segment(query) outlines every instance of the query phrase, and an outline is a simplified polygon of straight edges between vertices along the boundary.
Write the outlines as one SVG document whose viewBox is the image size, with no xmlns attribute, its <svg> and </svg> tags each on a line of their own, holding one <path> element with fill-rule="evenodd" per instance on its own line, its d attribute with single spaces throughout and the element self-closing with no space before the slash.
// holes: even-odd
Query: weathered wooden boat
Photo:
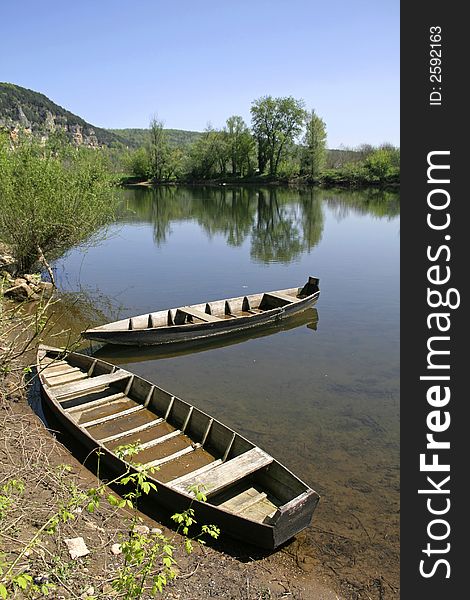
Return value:
<svg viewBox="0 0 470 600">
<path fill-rule="evenodd" d="M 269 336 L 277 332 L 286 331 L 306 325 L 309 330 L 316 331 L 319 320 L 317 309 L 312 307 L 278 323 L 269 324 L 261 328 L 253 328 L 232 336 L 228 335 L 208 339 L 190 341 L 185 343 L 171 344 L 163 344 L 150 346 L 132 347 L 128 345 L 124 346 L 114 344 L 92 343 L 93 355 L 98 358 L 116 364 L 123 364 L 128 365 L 132 363 L 183 356 L 223 348 L 256 339 Z"/>
<path fill-rule="evenodd" d="M 144 379 L 92 356 L 41 346 L 38 351 L 37 366 L 44 399 L 66 430 L 89 450 L 100 449 L 102 464 L 115 473 L 122 473 L 128 468 L 134 471 L 140 467 L 130 465 L 116 455 L 116 449 L 123 445 L 139 443 L 139 453 L 132 459 L 143 465 L 159 467 L 151 476 L 158 489 L 152 499 L 174 512 L 186 509 L 192 503 L 200 522 L 217 524 L 223 533 L 267 549 L 274 549 L 308 526 L 320 496 L 270 455 L 214 418 Z M 207 495 L 207 503 L 194 499 L 194 485 Z"/>
<path fill-rule="evenodd" d="M 140 346 L 147 345 L 170 344 L 215 338 L 221 336 L 234 335 L 252 328 L 268 325 L 298 313 L 313 305 L 317 300 L 319 295 L 318 278 L 309 277 L 308 282 L 301 288 L 292 288 L 185 306 L 163 310 L 120 320 L 84 331 L 82 335 L 88 339 L 109 343 Z"/>
</svg>

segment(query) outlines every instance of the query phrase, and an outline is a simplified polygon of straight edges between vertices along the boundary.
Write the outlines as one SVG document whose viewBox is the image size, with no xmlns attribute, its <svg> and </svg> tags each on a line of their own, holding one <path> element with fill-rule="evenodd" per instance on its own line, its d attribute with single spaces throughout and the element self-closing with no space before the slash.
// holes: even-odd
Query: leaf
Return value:
<svg viewBox="0 0 470 600">
<path fill-rule="evenodd" d="M 119 505 L 119 501 L 114 495 L 110 494 L 109 494 L 107 498 L 108 502 L 111 506 L 115 506 Z"/>
<path fill-rule="evenodd" d="M 184 543 L 185 549 L 188 555 L 191 554 L 193 548 L 191 540 L 187 539 L 186 539 Z"/>
<path fill-rule="evenodd" d="M 4 600 L 6 600 L 7 596 L 7 591 L 6 586 L 0 583 L 0 597 Z"/>
<path fill-rule="evenodd" d="M 24 576 L 20 575 L 19 575 L 14 579 L 14 583 L 18 585 L 20 588 L 24 590 L 28 585 L 28 583 Z"/>
</svg>

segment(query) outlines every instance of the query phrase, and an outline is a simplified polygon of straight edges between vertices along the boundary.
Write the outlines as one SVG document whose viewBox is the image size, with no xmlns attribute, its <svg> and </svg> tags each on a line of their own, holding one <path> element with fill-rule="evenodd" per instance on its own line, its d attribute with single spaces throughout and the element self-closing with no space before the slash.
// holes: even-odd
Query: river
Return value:
<svg viewBox="0 0 470 600">
<path fill-rule="evenodd" d="M 63 299 L 55 307 L 74 337 L 86 327 L 146 312 L 203 301 L 303 285 L 310 275 L 319 277 L 321 294 L 317 306 L 306 317 L 266 335 L 221 347 L 175 356 L 160 357 L 150 350 L 101 351 L 102 356 L 180 396 L 229 425 L 272 454 L 319 492 L 322 497 L 311 526 L 286 549 L 296 555 L 304 567 L 321 565 L 357 590 L 367 581 L 392 591 L 398 585 L 399 549 L 399 195 L 375 190 L 343 191 L 279 188 L 263 189 L 220 186 L 121 190 L 122 208 L 116 222 L 89 249 L 77 248 L 53 264 Z M 55 344 L 67 338 L 63 335 L 48 341 Z"/>
</svg>

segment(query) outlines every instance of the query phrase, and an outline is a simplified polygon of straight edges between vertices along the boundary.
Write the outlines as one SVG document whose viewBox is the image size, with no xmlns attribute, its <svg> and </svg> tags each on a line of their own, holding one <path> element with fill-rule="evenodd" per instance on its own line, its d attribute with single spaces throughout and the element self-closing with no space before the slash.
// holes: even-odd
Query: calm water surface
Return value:
<svg viewBox="0 0 470 600">
<path fill-rule="evenodd" d="M 321 563 L 352 583 L 381 576 L 386 587 L 398 586 L 399 392 L 399 200 L 395 194 L 369 191 L 354 192 L 209 188 L 122 190 L 123 212 L 106 239 L 86 251 L 76 249 L 55 264 L 60 287 L 65 294 L 61 303 L 73 333 L 95 324 L 170 307 L 263 291 L 304 285 L 309 274 L 320 278 L 321 295 L 316 307 L 299 325 L 239 343 L 176 357 L 161 357 L 149 350 L 101 351 L 101 356 L 135 372 L 210 413 L 274 455 L 322 495 L 311 527 L 294 542 L 303 562 Z"/>
</svg>

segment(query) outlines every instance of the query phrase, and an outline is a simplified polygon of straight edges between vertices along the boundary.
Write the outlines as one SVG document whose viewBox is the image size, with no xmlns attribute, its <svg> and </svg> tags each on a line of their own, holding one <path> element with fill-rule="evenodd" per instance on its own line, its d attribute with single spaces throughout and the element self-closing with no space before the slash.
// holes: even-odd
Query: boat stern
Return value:
<svg viewBox="0 0 470 600">
<path fill-rule="evenodd" d="M 299 291 L 299 297 L 304 297 L 313 295 L 320 291 L 319 284 L 319 278 L 315 277 L 309 276 L 307 283 Z"/>
<path fill-rule="evenodd" d="M 271 523 L 273 526 L 274 544 L 275 549 L 310 525 L 312 517 L 320 498 L 319 494 L 313 490 L 309 489 L 294 499 L 279 508 L 271 518 Z"/>
</svg>

